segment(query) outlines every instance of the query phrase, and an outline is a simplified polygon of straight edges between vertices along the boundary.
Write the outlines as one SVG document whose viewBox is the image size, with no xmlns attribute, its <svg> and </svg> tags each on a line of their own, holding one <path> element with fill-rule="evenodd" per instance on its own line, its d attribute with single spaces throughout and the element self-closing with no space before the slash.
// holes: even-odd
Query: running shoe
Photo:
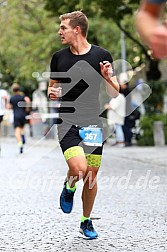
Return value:
<svg viewBox="0 0 167 252">
<path fill-rule="evenodd" d="M 96 239 L 98 236 L 97 232 L 95 231 L 92 223 L 92 220 L 88 219 L 83 222 L 81 222 L 80 228 L 79 232 L 89 239 Z"/>
<path fill-rule="evenodd" d="M 70 213 L 72 211 L 73 205 L 73 199 L 75 191 L 73 192 L 67 189 L 66 188 L 67 178 L 64 183 L 63 191 L 62 192 L 60 196 L 60 206 L 63 212 L 66 213 Z"/>
<path fill-rule="evenodd" d="M 23 152 L 23 147 L 20 147 L 20 154 L 24 153 Z"/>
</svg>

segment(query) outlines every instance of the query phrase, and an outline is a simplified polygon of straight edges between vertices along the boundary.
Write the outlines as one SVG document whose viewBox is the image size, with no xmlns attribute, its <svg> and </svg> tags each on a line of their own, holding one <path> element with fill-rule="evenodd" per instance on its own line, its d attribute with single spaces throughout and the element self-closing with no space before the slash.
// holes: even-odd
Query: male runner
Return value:
<svg viewBox="0 0 167 252">
<path fill-rule="evenodd" d="M 25 144 L 24 127 L 26 120 L 26 115 L 28 109 L 30 109 L 26 107 L 27 105 L 30 101 L 29 97 L 26 96 L 21 94 L 20 90 L 20 86 L 16 83 L 15 82 L 12 86 L 13 95 L 10 99 L 8 106 L 9 109 L 13 109 L 14 115 L 14 123 L 15 135 L 18 145 L 20 154 L 24 153 L 23 152 L 23 145 Z M 25 103 L 25 105 L 19 105 L 19 102 Z"/>
<path fill-rule="evenodd" d="M 64 184 L 64 187 L 60 197 L 60 204 L 61 208 L 64 213 L 70 213 L 73 206 L 73 197 L 76 190 L 76 182 L 82 178 L 84 182 L 82 194 L 83 208 L 83 215 L 81 219 L 80 232 L 88 238 L 92 239 L 97 238 L 98 234 L 93 227 L 92 221 L 90 217 L 97 191 L 97 184 L 96 177 L 100 166 L 103 144 L 102 127 L 102 123 L 99 117 L 99 93 L 100 83 L 105 79 L 108 90 L 113 97 L 117 97 L 119 90 L 119 85 L 113 72 L 111 64 L 113 60 L 110 54 L 107 50 L 90 44 L 87 40 L 88 21 L 86 15 L 79 11 L 75 11 L 60 16 L 61 23 L 58 33 L 60 36 L 63 45 L 68 45 L 70 46 L 57 52 L 53 56 L 51 62 L 51 70 L 50 83 L 48 89 L 48 94 L 51 100 L 57 100 L 61 97 L 61 106 L 59 115 L 62 121 L 58 126 L 58 134 L 60 145 L 69 168 Z M 66 79 L 62 78 L 61 72 L 67 72 Z M 63 111 L 63 107 L 66 107 L 66 111 Z M 68 79 L 68 74 L 70 79 Z"/>
</svg>

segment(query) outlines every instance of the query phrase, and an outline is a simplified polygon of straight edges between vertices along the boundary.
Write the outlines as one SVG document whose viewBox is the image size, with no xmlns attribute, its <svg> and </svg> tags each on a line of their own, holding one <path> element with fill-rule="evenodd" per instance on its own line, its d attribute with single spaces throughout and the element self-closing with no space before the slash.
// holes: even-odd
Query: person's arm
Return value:
<svg viewBox="0 0 167 252">
<path fill-rule="evenodd" d="M 12 109 L 13 107 L 11 102 L 11 98 L 10 98 L 6 105 L 7 110 L 8 109 Z"/>
<path fill-rule="evenodd" d="M 113 77 L 113 70 L 110 62 L 108 61 L 102 61 L 104 62 L 100 62 L 101 73 L 103 77 L 106 81 L 107 92 L 110 96 L 114 98 L 118 96 L 120 87 L 116 77 L 115 74 Z"/>
<path fill-rule="evenodd" d="M 155 3 L 158 1 L 145 0 L 143 1 L 142 1 L 139 9 L 136 15 L 136 27 L 139 34 L 143 42 L 145 42 L 153 51 L 153 55 L 157 58 L 161 58 L 166 56 L 167 54 L 167 29 L 166 25 L 162 24 L 160 18 L 165 6 L 165 1 L 161 1 L 161 3 Z"/>
<path fill-rule="evenodd" d="M 60 87 L 59 86 L 59 81 L 57 80 L 56 79 L 55 73 L 57 69 L 57 58 L 56 54 L 54 54 L 51 60 L 50 65 L 50 79 L 47 93 L 49 98 L 49 99 L 54 101 L 59 100 L 60 96 L 61 96 L 61 92 L 62 88 Z"/>
<path fill-rule="evenodd" d="M 7 109 L 8 99 L 7 95 L 6 94 L 3 98 L 4 98 L 5 109 L 6 107 Z"/>
<path fill-rule="evenodd" d="M 30 112 L 30 99 L 27 95 L 26 97 L 25 95 L 24 100 L 26 104 L 26 109 L 25 107 L 26 112 Z"/>
<path fill-rule="evenodd" d="M 146 0 L 145 0 L 141 2 L 141 5 L 136 15 L 136 26 L 139 33 L 143 41 L 149 45 L 150 43 L 150 37 L 154 30 L 156 26 L 160 25 L 160 17 L 162 12 L 162 8 L 163 4 L 155 4 L 151 3 Z"/>
<path fill-rule="evenodd" d="M 111 109 L 111 107 L 109 103 L 108 103 L 104 105 L 104 109 L 107 110 Z"/>
</svg>

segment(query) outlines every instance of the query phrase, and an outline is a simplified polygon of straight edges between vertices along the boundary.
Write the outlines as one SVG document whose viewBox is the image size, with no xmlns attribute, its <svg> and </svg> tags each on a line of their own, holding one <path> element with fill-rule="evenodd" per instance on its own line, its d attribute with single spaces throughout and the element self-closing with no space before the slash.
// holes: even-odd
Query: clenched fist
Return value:
<svg viewBox="0 0 167 252">
<path fill-rule="evenodd" d="M 58 88 L 54 87 L 48 87 L 48 95 L 50 99 L 54 101 L 59 99 L 61 97 L 62 89 L 61 87 L 56 87 Z"/>
</svg>

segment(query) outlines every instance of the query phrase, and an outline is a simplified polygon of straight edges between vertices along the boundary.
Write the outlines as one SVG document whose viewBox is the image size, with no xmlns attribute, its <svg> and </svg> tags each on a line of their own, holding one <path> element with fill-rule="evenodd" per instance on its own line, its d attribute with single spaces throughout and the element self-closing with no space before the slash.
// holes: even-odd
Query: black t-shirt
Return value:
<svg viewBox="0 0 167 252">
<path fill-rule="evenodd" d="M 15 121 L 17 119 L 24 119 L 26 115 L 25 107 L 21 107 L 17 104 L 20 102 L 25 102 L 24 97 L 25 99 L 25 96 L 18 94 L 13 96 L 10 99 L 10 103 L 13 107 L 14 117 Z"/>
<path fill-rule="evenodd" d="M 99 97 L 100 85 L 103 79 L 101 74 L 100 67 L 99 63 L 106 60 L 112 63 L 113 61 L 112 57 L 108 51 L 98 46 L 92 45 L 90 51 L 85 54 L 81 55 L 76 55 L 71 52 L 69 47 L 61 50 L 55 53 L 52 58 L 50 66 L 51 70 L 50 78 L 57 80 L 61 83 L 62 90 L 61 107 L 75 107 L 75 113 L 61 113 L 61 109 L 59 115 L 63 122 L 71 125 L 76 124 L 82 126 L 93 124 L 99 124 L 100 120 L 99 115 L 100 114 Z"/>
</svg>

